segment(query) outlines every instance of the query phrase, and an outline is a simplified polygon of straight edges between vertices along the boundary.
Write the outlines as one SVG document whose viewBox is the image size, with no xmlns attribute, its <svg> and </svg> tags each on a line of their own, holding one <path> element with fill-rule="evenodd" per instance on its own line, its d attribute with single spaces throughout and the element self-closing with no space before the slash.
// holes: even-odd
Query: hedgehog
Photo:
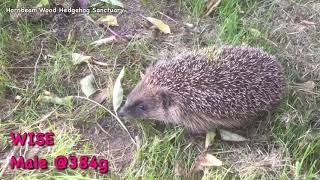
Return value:
<svg viewBox="0 0 320 180">
<path fill-rule="evenodd" d="M 205 133 L 214 129 L 241 129 L 245 127 L 263 114 L 272 110 L 274 106 L 278 105 L 282 98 L 285 86 L 285 79 L 283 69 L 280 63 L 276 61 L 275 57 L 268 54 L 261 49 L 241 46 L 236 47 L 228 46 L 222 46 L 218 47 L 209 47 L 193 51 L 184 51 L 170 59 L 165 59 L 159 60 L 148 67 L 142 78 L 128 96 L 126 101 L 117 114 L 122 118 L 132 118 L 147 119 L 160 121 L 166 124 L 176 124 L 184 127 L 193 133 Z"/>
</svg>

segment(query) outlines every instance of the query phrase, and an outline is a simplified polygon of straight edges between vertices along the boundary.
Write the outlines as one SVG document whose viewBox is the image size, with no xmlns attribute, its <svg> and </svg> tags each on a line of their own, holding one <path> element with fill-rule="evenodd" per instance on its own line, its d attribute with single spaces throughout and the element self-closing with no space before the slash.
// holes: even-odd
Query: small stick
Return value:
<svg viewBox="0 0 320 180">
<path fill-rule="evenodd" d="M 211 7 L 213 5 L 215 0 L 211 0 L 206 6 L 206 10 L 210 9 L 208 8 Z"/>
<path fill-rule="evenodd" d="M 217 2 L 211 6 L 209 10 L 208 10 L 204 16 L 208 16 L 214 9 L 216 9 L 219 4 L 220 4 L 221 0 L 217 0 Z M 211 0 L 210 5 L 212 2 Z"/>
<path fill-rule="evenodd" d="M 16 148 L 14 148 L 10 154 L 6 159 L 5 162 L 6 160 L 5 165 L 4 163 L 1 171 L 0 174 L 0 179 L 2 177 L 8 166 L 10 161 L 11 157 L 15 155 L 14 154 L 16 150 Z"/>
<path fill-rule="evenodd" d="M 123 38 L 115 32 L 108 26 L 105 27 L 115 36 L 124 41 L 128 41 L 127 40 Z"/>
<path fill-rule="evenodd" d="M 98 61 L 91 59 L 88 61 L 93 64 L 95 64 L 101 66 L 108 67 L 113 66 L 113 65 L 106 63 Z"/>
</svg>

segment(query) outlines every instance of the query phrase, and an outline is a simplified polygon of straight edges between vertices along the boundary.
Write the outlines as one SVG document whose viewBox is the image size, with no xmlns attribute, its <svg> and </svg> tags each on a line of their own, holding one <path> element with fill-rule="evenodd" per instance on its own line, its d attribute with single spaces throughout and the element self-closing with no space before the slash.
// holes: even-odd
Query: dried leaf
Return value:
<svg viewBox="0 0 320 180">
<path fill-rule="evenodd" d="M 216 132 L 214 131 L 209 131 L 208 133 L 207 131 L 205 145 L 205 150 L 207 150 L 209 146 L 211 146 L 213 142 L 216 135 Z"/>
<path fill-rule="evenodd" d="M 40 1 L 36 6 L 36 8 L 44 7 L 49 5 L 49 1 L 47 0 L 40 0 Z"/>
<path fill-rule="evenodd" d="M 101 46 L 101 45 L 109 43 L 116 41 L 116 37 L 112 35 L 113 36 L 111 36 L 107 38 L 101 39 L 93 42 L 89 45 L 93 45 L 95 47 Z"/>
<path fill-rule="evenodd" d="M 216 166 L 220 166 L 222 165 L 222 161 L 217 158 L 214 156 L 210 154 L 203 154 L 199 156 L 198 157 L 196 161 L 196 169 L 201 169 L 201 167 L 207 167 Z"/>
<path fill-rule="evenodd" d="M 117 18 L 115 16 L 111 15 L 106 15 L 108 16 L 103 16 L 98 19 L 97 22 L 100 24 L 105 24 L 109 26 L 119 26 L 117 22 Z"/>
<path fill-rule="evenodd" d="M 108 92 L 107 90 L 109 89 L 105 88 L 104 89 L 100 89 L 96 91 L 96 94 L 95 92 L 92 99 L 96 102 L 100 104 L 108 97 Z"/>
<path fill-rule="evenodd" d="M 183 170 L 184 172 L 181 161 L 177 160 L 175 163 L 174 172 L 176 177 L 177 176 L 183 176 L 184 173 Z"/>
<path fill-rule="evenodd" d="M 166 34 L 172 33 L 171 32 L 170 27 L 162 21 L 158 19 L 151 17 L 146 17 L 146 19 L 154 25 L 161 31 Z"/>
<path fill-rule="evenodd" d="M 76 53 L 72 53 L 72 61 L 74 65 L 80 64 L 84 62 L 87 63 L 88 63 L 91 58 L 91 56 L 87 56 L 80 54 Z"/>
<path fill-rule="evenodd" d="M 125 69 L 124 66 L 117 78 L 114 85 L 113 92 L 113 107 L 115 112 L 117 113 L 118 108 L 120 107 L 123 99 L 123 89 L 121 85 L 121 80 L 124 76 L 125 72 Z"/>
<path fill-rule="evenodd" d="M 118 0 L 102 0 L 100 1 L 105 2 L 109 4 L 123 8 L 124 8 L 124 7 L 123 3 Z"/>
<path fill-rule="evenodd" d="M 46 91 L 42 94 L 44 95 L 40 95 L 37 100 L 43 102 L 47 103 L 51 103 L 59 105 L 68 106 L 69 108 L 72 104 L 72 96 L 61 97 L 61 98 L 55 95 L 54 94 L 47 91 Z"/>
<path fill-rule="evenodd" d="M 221 129 L 218 131 L 220 131 L 220 135 L 222 140 L 227 141 L 232 141 L 236 142 L 247 141 L 247 139 L 235 133 L 233 133 L 229 131 Z"/>
<path fill-rule="evenodd" d="M 94 76 L 95 75 L 92 74 L 88 75 L 82 79 L 80 80 L 80 84 L 82 92 L 87 96 L 85 97 L 88 97 L 94 93 L 95 93 L 96 90 L 95 89 L 93 86 Z"/>
</svg>

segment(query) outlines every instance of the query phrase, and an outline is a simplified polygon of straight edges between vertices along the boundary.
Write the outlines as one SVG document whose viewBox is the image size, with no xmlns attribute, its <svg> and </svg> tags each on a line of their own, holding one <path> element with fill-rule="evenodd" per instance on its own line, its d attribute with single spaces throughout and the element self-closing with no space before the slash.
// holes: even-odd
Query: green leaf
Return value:
<svg viewBox="0 0 320 180">
<path fill-rule="evenodd" d="M 171 32 L 170 27 L 162 21 L 158 19 L 151 17 L 146 17 L 146 19 L 154 25 L 161 31 L 166 34 L 172 33 Z"/>
<path fill-rule="evenodd" d="M 114 85 L 113 92 L 113 108 L 115 112 L 116 113 L 118 109 L 121 105 L 123 98 L 123 89 L 121 85 L 121 80 L 124 76 L 125 72 L 125 69 L 124 66 L 117 78 Z"/>
<path fill-rule="evenodd" d="M 44 95 L 39 96 L 37 100 L 41 101 L 41 102 L 57 104 L 58 105 L 68 106 L 68 107 L 72 106 L 72 96 L 60 97 L 57 96 L 52 93 L 51 93 L 47 91 L 43 94 Z"/>
<path fill-rule="evenodd" d="M 209 146 L 211 146 L 213 142 L 216 135 L 216 132 L 214 131 L 209 131 L 208 133 L 207 131 L 205 145 L 205 149 L 207 150 Z"/>
<path fill-rule="evenodd" d="M 119 26 L 117 20 L 117 18 L 115 16 L 111 15 L 106 15 L 108 16 L 103 16 L 98 19 L 97 21 L 98 23 L 107 24 L 109 26 Z"/>
<path fill-rule="evenodd" d="M 124 8 L 124 7 L 123 3 L 118 0 L 102 0 L 100 1 L 105 2 L 109 4 L 123 8 Z"/>
<path fill-rule="evenodd" d="M 95 93 L 96 90 L 95 89 L 93 86 L 94 76 L 95 75 L 91 74 L 87 76 L 82 79 L 81 78 L 80 84 L 82 92 L 87 96 L 85 97 L 88 97 L 94 93 Z"/>
</svg>

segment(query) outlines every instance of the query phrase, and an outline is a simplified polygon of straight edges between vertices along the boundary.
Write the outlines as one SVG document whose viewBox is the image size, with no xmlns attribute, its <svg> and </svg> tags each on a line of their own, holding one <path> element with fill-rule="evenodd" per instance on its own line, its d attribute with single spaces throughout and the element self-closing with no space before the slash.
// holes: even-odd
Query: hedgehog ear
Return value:
<svg viewBox="0 0 320 180">
<path fill-rule="evenodd" d="M 170 93 L 163 91 L 162 91 L 158 94 L 160 95 L 160 99 L 162 102 L 164 108 L 166 109 L 172 105 L 174 101 L 173 100 L 170 94 Z"/>
</svg>

